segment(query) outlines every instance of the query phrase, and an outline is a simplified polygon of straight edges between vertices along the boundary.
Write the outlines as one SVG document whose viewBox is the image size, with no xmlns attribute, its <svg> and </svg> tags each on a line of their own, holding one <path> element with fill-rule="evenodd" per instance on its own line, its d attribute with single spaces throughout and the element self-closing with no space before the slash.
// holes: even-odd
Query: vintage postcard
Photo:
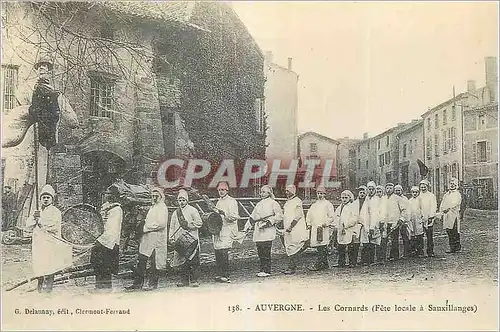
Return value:
<svg viewBox="0 0 500 332">
<path fill-rule="evenodd" d="M 1 3 L 1 177 L 2 181 L 1 278 L 1 330 L 131 330 L 270 330 L 283 331 L 498 330 L 498 2 L 168 1 L 5 1 Z"/>
</svg>

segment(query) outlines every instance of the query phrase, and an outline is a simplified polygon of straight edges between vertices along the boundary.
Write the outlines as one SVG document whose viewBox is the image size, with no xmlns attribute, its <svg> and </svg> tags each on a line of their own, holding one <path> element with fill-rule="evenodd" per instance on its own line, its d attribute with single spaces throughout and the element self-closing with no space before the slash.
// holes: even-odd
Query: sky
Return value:
<svg viewBox="0 0 500 332">
<path fill-rule="evenodd" d="M 360 138 L 365 133 L 374 136 L 399 123 L 419 118 L 427 109 L 447 100 L 453 96 L 453 85 L 457 94 L 466 91 L 467 80 L 476 80 L 476 87 L 483 86 L 485 81 L 484 66 L 484 56 L 498 56 L 498 4 L 494 2 L 397 2 L 393 3 L 357 2 L 300 2 L 243 1 L 232 3 L 234 9 L 263 51 L 272 51 L 274 62 L 286 67 L 288 57 L 293 58 L 293 70 L 299 74 L 298 99 L 298 132 L 314 131 L 333 138 L 348 137 Z"/>
</svg>

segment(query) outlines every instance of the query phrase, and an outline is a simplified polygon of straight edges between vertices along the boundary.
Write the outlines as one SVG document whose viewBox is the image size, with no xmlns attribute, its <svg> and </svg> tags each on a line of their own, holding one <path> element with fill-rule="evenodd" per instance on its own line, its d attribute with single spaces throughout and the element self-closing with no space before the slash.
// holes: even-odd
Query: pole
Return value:
<svg viewBox="0 0 500 332">
<path fill-rule="evenodd" d="M 38 151 L 39 147 L 38 138 L 38 124 L 36 121 L 34 124 L 34 133 L 33 137 L 34 143 L 34 171 L 35 171 L 34 175 L 35 181 L 34 179 L 35 185 L 34 191 L 35 193 L 35 204 L 36 210 L 39 210 L 39 203 L 38 199 L 39 194 L 38 179 Z"/>
</svg>

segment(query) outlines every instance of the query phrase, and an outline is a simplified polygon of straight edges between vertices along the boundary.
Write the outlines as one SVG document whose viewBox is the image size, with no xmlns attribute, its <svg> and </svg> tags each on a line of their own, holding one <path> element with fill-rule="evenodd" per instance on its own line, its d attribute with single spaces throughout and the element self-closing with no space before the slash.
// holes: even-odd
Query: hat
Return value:
<svg viewBox="0 0 500 332">
<path fill-rule="evenodd" d="M 367 187 L 363 185 L 360 186 L 356 189 L 358 190 L 362 190 L 366 191 L 367 189 Z"/>
<path fill-rule="evenodd" d="M 380 185 L 378 185 L 377 184 L 376 189 L 381 189 L 384 193 L 385 189 L 384 186 Z"/>
<path fill-rule="evenodd" d="M 296 186 L 294 185 L 288 185 L 287 187 L 286 185 L 286 190 L 290 191 L 291 193 L 295 195 L 296 193 Z"/>
<path fill-rule="evenodd" d="M 343 192 L 342 190 L 341 196 L 345 194 L 347 194 L 348 195 L 350 199 L 354 199 L 354 194 L 349 190 L 344 190 Z"/>
<path fill-rule="evenodd" d="M 178 194 L 177 199 L 183 198 L 187 200 L 187 201 L 189 200 L 187 191 L 183 189 L 179 190 Z"/>
<path fill-rule="evenodd" d="M 55 191 L 51 185 L 47 184 L 45 184 L 40 193 L 40 197 L 47 194 L 51 196 L 53 199 L 55 196 Z"/>
<path fill-rule="evenodd" d="M 422 179 L 424 180 L 421 180 L 419 184 L 423 184 L 427 186 L 428 187 L 430 187 L 430 184 L 428 180 L 426 179 Z"/>
<path fill-rule="evenodd" d="M 36 70 L 43 64 L 47 65 L 48 68 L 51 72 L 53 69 L 53 62 L 47 57 L 42 57 L 34 64 L 33 68 Z"/>
<path fill-rule="evenodd" d="M 455 184 L 458 188 L 459 183 L 458 179 L 453 177 L 452 179 L 451 177 L 450 184 Z"/>
<path fill-rule="evenodd" d="M 403 187 L 400 185 L 398 184 L 394 186 L 395 191 L 397 189 L 403 190 Z"/>
<path fill-rule="evenodd" d="M 222 189 L 229 190 L 229 187 L 227 182 L 219 182 L 217 186 L 217 190 Z"/>
<path fill-rule="evenodd" d="M 416 186 L 412 186 L 411 189 L 411 191 L 416 191 L 414 190 L 419 191 L 419 188 Z"/>
<path fill-rule="evenodd" d="M 151 193 L 158 193 L 163 201 L 164 197 L 165 198 L 164 192 L 162 188 L 156 187 L 154 187 L 151 191 Z"/>
<path fill-rule="evenodd" d="M 323 186 L 319 186 L 316 188 L 316 192 L 321 192 L 326 194 L 326 188 Z"/>
<path fill-rule="evenodd" d="M 390 186 L 394 187 L 394 184 L 391 182 L 389 182 L 385 184 L 385 187 Z"/>
<path fill-rule="evenodd" d="M 369 181 L 366 186 L 367 187 L 376 187 L 376 185 L 374 181 Z"/>
</svg>

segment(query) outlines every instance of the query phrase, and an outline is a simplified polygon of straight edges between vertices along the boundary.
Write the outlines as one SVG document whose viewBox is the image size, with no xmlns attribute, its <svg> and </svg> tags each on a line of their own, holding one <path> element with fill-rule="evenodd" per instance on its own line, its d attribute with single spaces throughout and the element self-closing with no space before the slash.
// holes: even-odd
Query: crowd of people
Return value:
<svg viewBox="0 0 500 332">
<path fill-rule="evenodd" d="M 282 273 L 287 275 L 296 273 L 299 256 L 308 248 L 316 248 L 316 260 L 307 269 L 314 271 L 329 269 L 328 255 L 332 246 L 336 247 L 338 252 L 337 268 L 380 264 L 387 260 L 393 261 L 410 257 L 425 257 L 434 257 L 433 229 L 436 220 L 441 220 L 449 240 L 449 254 L 461 251 L 460 229 L 462 198 L 458 188 L 458 179 L 452 179 L 439 207 L 428 181 L 424 179 L 419 185 L 411 188 L 411 198 L 404 197 L 402 186 L 389 183 L 378 185 L 372 181 L 357 188 L 355 193 L 347 189 L 340 194 L 341 203 L 336 209 L 326 197 L 326 188 L 316 187 L 317 198 L 306 214 L 294 184 L 286 187 L 286 201 L 283 207 L 275 200 L 272 187 L 265 185 L 260 189 L 260 200 L 255 206 L 242 231 L 238 229 L 239 212 L 237 200 L 230 196 L 228 184 L 221 181 L 217 187 L 219 197 L 212 210 L 220 216 L 221 224 L 212 237 L 216 263 L 216 282 L 230 283 L 229 254 L 235 240 L 241 243 L 248 233 L 252 233 L 252 239 L 256 246 L 259 262 L 257 277 L 269 277 L 273 271 L 271 251 L 275 238 L 279 236 L 284 247 L 289 264 Z M 178 208 L 169 215 L 162 187 L 151 190 L 152 202 L 141 229 L 138 258 L 132 285 L 126 287 L 125 291 L 151 290 L 157 288 L 160 272 L 169 264 L 180 273 L 179 287 L 199 287 L 200 245 L 199 230 L 203 224 L 203 218 L 198 209 L 190 205 L 188 193 L 181 188 L 177 197 Z M 118 272 L 119 250 L 123 213 L 120 203 L 120 194 L 111 187 L 105 193 L 105 201 L 100 211 L 104 224 L 104 231 L 96 241 L 91 253 L 91 262 L 95 273 L 97 290 L 112 289 L 112 275 Z M 36 211 L 27 224 L 31 228 L 37 226 L 57 237 L 61 237 L 61 212 L 52 204 L 56 192 L 47 184 L 41 192 L 41 211 Z M 52 290 L 53 275 L 40 277 L 39 291 Z M 168 262 L 167 251 L 173 251 L 173 256 Z M 400 252 L 400 237 L 403 243 L 402 256 Z M 147 270 L 148 260 L 151 267 Z"/>
</svg>

